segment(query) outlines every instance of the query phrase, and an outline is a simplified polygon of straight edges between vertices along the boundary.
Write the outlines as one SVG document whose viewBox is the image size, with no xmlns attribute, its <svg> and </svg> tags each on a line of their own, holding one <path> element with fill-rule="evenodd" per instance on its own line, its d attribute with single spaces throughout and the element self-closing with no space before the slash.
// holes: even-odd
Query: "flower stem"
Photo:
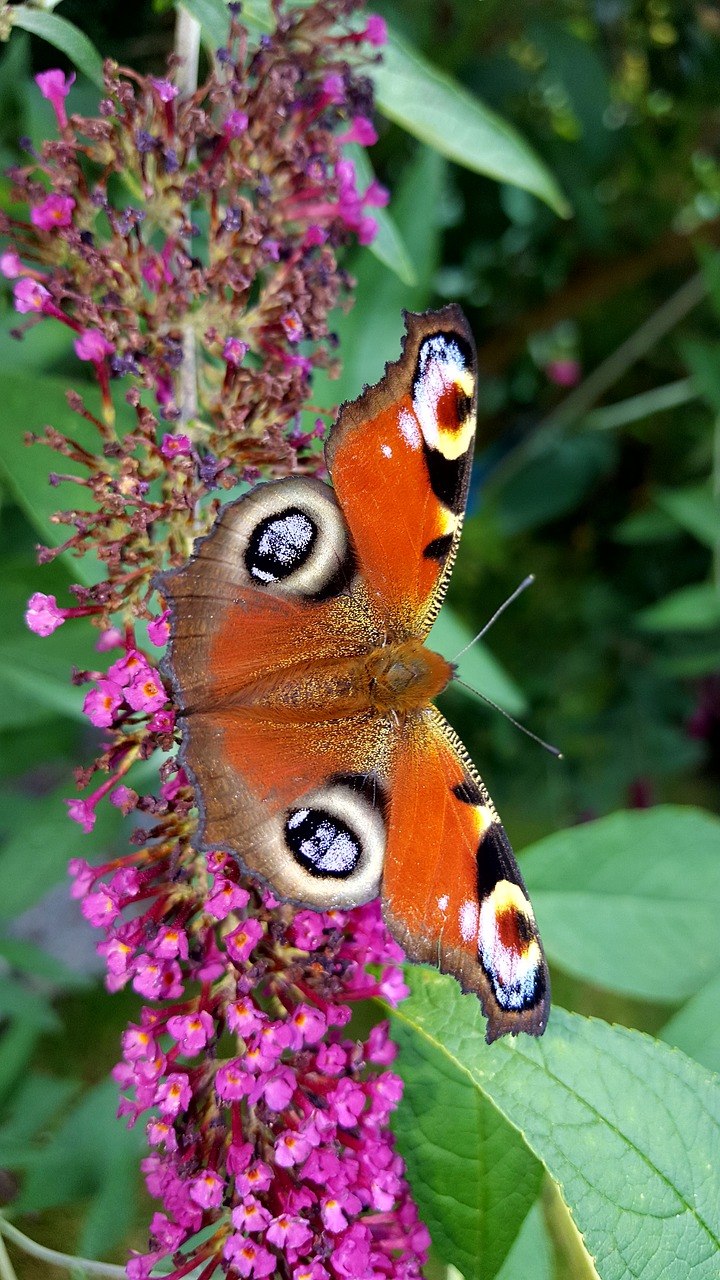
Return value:
<svg viewBox="0 0 720 1280">
<path fill-rule="evenodd" d="M 126 1272 L 124 1267 L 70 1255 L 45 1247 L 32 1240 L 0 1216 L 0 1275 L 3 1280 L 15 1280 L 15 1273 L 1 1237 L 5 1237 L 29 1255 L 56 1266 L 72 1271 L 80 1270 L 87 1275 L 110 1278 L 110 1280 L 126 1280 Z"/>
</svg>

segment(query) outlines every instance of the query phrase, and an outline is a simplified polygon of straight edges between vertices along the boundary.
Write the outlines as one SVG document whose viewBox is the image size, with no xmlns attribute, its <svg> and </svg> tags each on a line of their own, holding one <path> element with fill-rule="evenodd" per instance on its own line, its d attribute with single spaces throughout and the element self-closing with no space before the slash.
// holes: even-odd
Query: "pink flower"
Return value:
<svg viewBox="0 0 720 1280">
<path fill-rule="evenodd" d="M 343 134 L 339 136 L 338 140 L 344 144 L 351 143 L 357 143 L 363 146 L 369 146 L 374 144 L 377 140 L 377 132 L 369 119 L 358 115 L 353 121 L 350 129 Z"/>
<path fill-rule="evenodd" d="M 306 1222 L 299 1218 L 284 1214 L 274 1219 L 267 1231 L 266 1236 L 267 1241 L 279 1248 L 300 1251 L 313 1239 L 313 1233 Z"/>
<path fill-rule="evenodd" d="M 169 638 L 169 625 L 168 621 L 170 614 L 170 610 L 166 609 L 162 614 L 152 620 L 148 626 L 148 636 L 152 643 L 158 647 L 165 647 Z"/>
<path fill-rule="evenodd" d="M 161 455 L 167 459 L 171 459 L 180 456 L 192 456 L 193 448 L 190 438 L 184 434 L 173 435 L 167 433 L 163 438 L 160 449 Z"/>
<path fill-rule="evenodd" d="M 27 278 L 23 278 L 14 285 L 14 306 L 19 313 L 23 314 L 42 311 L 46 303 L 50 298 L 50 293 L 43 285 L 34 280 Z"/>
<path fill-rule="evenodd" d="M 223 349 L 223 357 L 229 365 L 236 366 L 240 364 L 249 350 L 248 344 L 234 337 L 230 337 L 226 339 Z"/>
<path fill-rule="evenodd" d="M 103 631 L 96 642 L 95 647 L 97 651 L 102 652 L 108 651 L 113 648 L 122 647 L 124 643 L 124 639 L 122 633 L 115 627 L 110 627 Z"/>
<path fill-rule="evenodd" d="M 177 1015 L 170 1017 L 167 1021 L 167 1030 L 179 1043 L 180 1051 L 187 1056 L 194 1056 L 204 1048 L 214 1033 L 214 1023 L 208 1012 L 200 1010 L 196 1015 Z"/>
<path fill-rule="evenodd" d="M 91 329 L 86 331 L 74 341 L 75 352 L 79 359 L 96 363 L 102 361 L 106 355 L 112 354 L 115 349 L 114 344 L 108 341 L 98 330 Z"/>
<path fill-rule="evenodd" d="M 67 117 L 64 102 L 76 77 L 74 72 L 68 77 L 59 69 L 52 69 L 35 75 L 35 80 L 41 92 L 42 96 L 50 101 L 55 111 L 60 130 L 67 126 Z"/>
<path fill-rule="evenodd" d="M 302 322 L 296 310 L 292 309 L 280 316 L 280 322 L 289 341 L 293 343 L 300 342 L 304 335 L 304 331 Z"/>
<path fill-rule="evenodd" d="M 559 386 L 564 387 L 570 387 L 575 385 L 580 381 L 581 371 L 579 360 L 571 358 L 558 358 L 547 363 L 545 371 L 549 380 Z"/>
<path fill-rule="evenodd" d="M 252 1079 L 244 1069 L 239 1060 L 235 1059 L 219 1068 L 216 1074 L 215 1087 L 219 1097 L 229 1102 L 238 1100 L 248 1095 L 252 1087 Z"/>
<path fill-rule="evenodd" d="M 216 876 L 212 891 L 206 903 L 206 910 L 218 920 L 224 920 L 231 912 L 243 909 L 249 903 L 249 892 L 223 876 Z"/>
<path fill-rule="evenodd" d="M 66 619 L 66 613 L 57 606 L 55 596 L 36 592 L 30 597 L 25 614 L 25 621 L 30 630 L 40 636 L 45 637 L 53 633 Z"/>
<path fill-rule="evenodd" d="M 192 1092 L 187 1078 L 184 1074 L 176 1073 L 170 1073 L 160 1085 L 155 1096 L 155 1101 L 163 1116 L 175 1116 L 181 1111 L 186 1111 L 190 1104 L 192 1097 Z"/>
<path fill-rule="evenodd" d="M 218 1207 L 222 1202 L 224 1187 L 224 1182 L 213 1170 L 207 1170 L 198 1177 L 191 1180 L 189 1186 L 189 1194 L 193 1201 L 204 1209 Z"/>
<path fill-rule="evenodd" d="M 373 46 L 378 47 L 384 46 L 387 42 L 387 25 L 385 20 L 378 15 L 370 15 L 363 35 L 364 39 Z"/>
<path fill-rule="evenodd" d="M 79 823 L 86 834 L 93 830 L 96 820 L 96 814 L 93 806 L 88 800 L 74 799 L 64 801 L 68 806 L 68 814 L 71 819 Z"/>
<path fill-rule="evenodd" d="M 52 193 L 45 198 L 42 204 L 31 209 L 31 220 L 34 226 L 43 231 L 50 231 L 58 227 L 70 226 L 72 219 L 72 212 L 76 203 L 73 198 Z"/>
<path fill-rule="evenodd" d="M 231 1215 L 233 1226 L 239 1231 L 244 1231 L 250 1233 L 264 1231 L 271 1220 L 271 1215 L 254 1196 L 250 1195 L 244 1199 L 242 1203 L 233 1210 Z"/>
<path fill-rule="evenodd" d="M 97 689 L 92 690 L 86 695 L 83 705 L 83 712 L 96 727 L 109 727 L 114 723 L 115 713 L 123 701 L 123 692 L 121 688 L 109 680 L 100 680 Z"/>
<path fill-rule="evenodd" d="M 21 261 L 17 253 L 12 250 L 5 250 L 0 256 L 0 272 L 6 279 L 15 279 L 21 274 L 23 269 Z"/>
<path fill-rule="evenodd" d="M 359 1212 L 362 1206 L 358 1197 L 352 1193 L 344 1191 L 336 1195 L 324 1197 L 320 1203 L 322 1221 L 327 1230 L 338 1233 L 344 1230 L 349 1224 L 347 1215 L 353 1216 Z"/>
<path fill-rule="evenodd" d="M 130 707 L 137 711 L 153 712 L 157 710 L 167 702 L 167 694 L 164 687 L 158 677 L 152 672 L 150 668 L 143 664 L 126 687 L 125 692 L 125 697 Z"/>
<path fill-rule="evenodd" d="M 179 89 L 169 81 L 165 79 L 152 78 L 151 83 L 163 103 L 169 103 L 175 99 L 178 95 Z"/>
<path fill-rule="evenodd" d="M 223 1254 L 226 1259 L 231 1262 L 234 1268 L 241 1277 L 264 1277 L 272 1275 L 277 1269 L 277 1257 L 261 1246 L 240 1236 L 234 1235 L 228 1238 L 223 1249 Z"/>
<path fill-rule="evenodd" d="M 394 1008 L 410 994 L 410 989 L 404 981 L 402 970 L 394 966 L 383 970 L 380 983 L 380 990 L 383 997 Z"/>
<path fill-rule="evenodd" d="M 246 920 L 236 930 L 225 937 L 225 944 L 228 954 L 235 964 L 241 965 L 248 959 L 253 949 L 263 935 L 262 925 L 255 919 L 251 917 Z"/>
<path fill-rule="evenodd" d="M 229 113 L 224 122 L 223 127 L 223 133 L 228 138 L 235 138 L 239 136 L 248 129 L 249 117 L 244 111 L 236 110 Z"/>
</svg>

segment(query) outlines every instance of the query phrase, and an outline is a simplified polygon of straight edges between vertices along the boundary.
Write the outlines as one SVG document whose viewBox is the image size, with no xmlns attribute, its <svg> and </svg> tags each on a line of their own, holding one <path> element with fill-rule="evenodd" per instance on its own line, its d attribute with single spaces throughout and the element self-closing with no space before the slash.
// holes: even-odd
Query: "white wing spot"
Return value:
<svg viewBox="0 0 720 1280">
<path fill-rule="evenodd" d="M 402 409 L 398 416 L 398 426 L 401 434 L 406 444 L 412 449 L 416 450 L 420 448 L 422 443 L 422 435 L 414 416 L 405 409 Z"/>
<path fill-rule="evenodd" d="M 477 937 L 479 918 L 478 903 L 468 900 L 462 904 L 459 910 L 459 921 L 461 936 L 466 943 Z"/>
</svg>

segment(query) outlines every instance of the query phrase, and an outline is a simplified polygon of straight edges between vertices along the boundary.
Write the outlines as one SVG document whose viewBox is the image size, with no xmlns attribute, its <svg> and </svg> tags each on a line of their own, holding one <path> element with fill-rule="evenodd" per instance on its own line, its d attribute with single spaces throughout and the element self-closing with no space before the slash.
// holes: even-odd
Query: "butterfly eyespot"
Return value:
<svg viewBox="0 0 720 1280">
<path fill-rule="evenodd" d="M 245 553 L 245 564 L 249 574 L 262 584 L 282 581 L 302 566 L 311 554 L 317 538 L 317 528 L 307 513 L 296 507 L 289 507 L 275 515 L 271 515 L 260 521 L 251 534 Z"/>
<path fill-rule="evenodd" d="M 378 894 L 386 843 L 385 800 L 374 778 L 359 779 L 352 775 L 343 775 L 310 794 L 283 816 L 282 843 L 291 856 L 287 864 L 280 890 L 285 896 L 299 902 L 311 900 L 316 909 L 360 905 Z"/>
<path fill-rule="evenodd" d="M 362 845 L 359 839 L 345 823 L 325 810 L 303 808 L 291 812 L 286 822 L 285 833 L 286 842 L 297 862 L 312 875 L 345 878 L 355 870 L 362 853 Z"/>
<path fill-rule="evenodd" d="M 257 486 L 250 494 L 225 509 L 219 529 L 210 537 L 227 539 L 227 543 L 216 542 L 217 553 L 239 557 L 244 582 L 262 590 L 298 595 L 309 600 L 324 600 L 345 591 L 356 570 L 346 527 L 331 489 L 319 480 L 307 478 L 293 478 Z"/>
</svg>

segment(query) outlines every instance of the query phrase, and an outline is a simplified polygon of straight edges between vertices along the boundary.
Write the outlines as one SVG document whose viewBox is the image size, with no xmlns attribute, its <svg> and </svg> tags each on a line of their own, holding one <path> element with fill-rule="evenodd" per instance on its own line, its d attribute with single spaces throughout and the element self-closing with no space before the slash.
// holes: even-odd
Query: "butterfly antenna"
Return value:
<svg viewBox="0 0 720 1280">
<path fill-rule="evenodd" d="M 521 582 L 515 590 L 499 607 L 477 635 L 456 654 L 452 661 L 453 664 L 478 641 L 487 633 L 501 615 L 519 596 L 528 587 L 535 581 L 535 576 L 531 573 Z"/>
<path fill-rule="evenodd" d="M 517 728 L 558 759 L 563 759 L 563 753 L 557 748 L 542 739 L 513 717 L 504 709 L 465 681 L 454 675 L 453 680 L 480 698 L 488 705 L 502 715 Z"/>
</svg>

